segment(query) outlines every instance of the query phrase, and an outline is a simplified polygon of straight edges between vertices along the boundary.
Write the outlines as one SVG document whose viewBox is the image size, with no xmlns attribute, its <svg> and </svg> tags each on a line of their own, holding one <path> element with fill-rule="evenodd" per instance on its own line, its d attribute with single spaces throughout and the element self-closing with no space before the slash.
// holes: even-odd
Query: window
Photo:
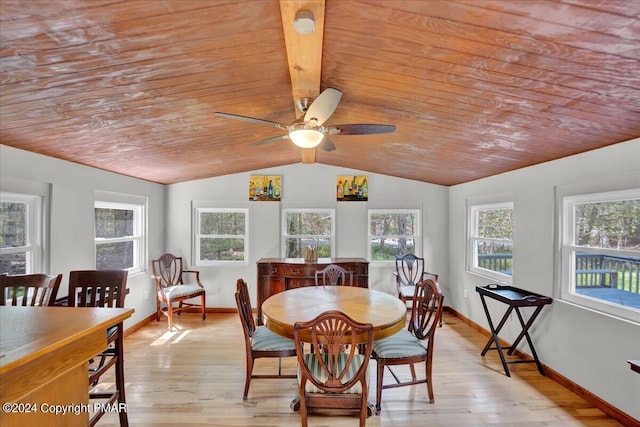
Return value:
<svg viewBox="0 0 640 427">
<path fill-rule="evenodd" d="M 318 248 L 318 258 L 329 258 L 334 256 L 334 232 L 335 228 L 334 211 L 330 209 L 323 210 L 309 209 L 285 209 L 282 214 L 283 222 L 282 251 L 285 258 L 304 258 L 304 248 L 308 246 L 314 246 Z"/>
<path fill-rule="evenodd" d="M 397 256 L 409 253 L 416 254 L 418 249 L 417 247 L 420 241 L 420 212 L 417 210 L 399 210 L 368 210 L 368 227 L 369 233 L 368 237 L 369 255 L 369 259 L 373 262 L 395 261 Z"/>
<path fill-rule="evenodd" d="M 96 270 L 119 269 L 128 270 L 130 274 L 144 271 L 145 261 L 145 238 L 144 234 L 145 226 L 145 212 L 144 205 L 99 201 L 95 201 L 95 220 Z"/>
<path fill-rule="evenodd" d="M 478 205 L 471 205 L 469 210 L 470 230 L 468 254 L 469 271 L 501 281 L 510 283 L 513 272 L 513 202 L 508 202 Z"/>
<path fill-rule="evenodd" d="M 204 208 L 195 208 L 195 215 L 196 240 L 195 253 L 196 265 L 204 266 L 222 263 L 247 262 L 248 258 L 248 209 Z"/>
<path fill-rule="evenodd" d="M 627 190 L 581 195 L 566 196 L 562 198 L 562 228 L 561 297 L 566 300 L 609 313 L 640 321 L 640 189 Z"/>
<path fill-rule="evenodd" d="M 0 197 L 0 273 L 17 274 L 31 274 L 45 271 L 42 261 L 43 257 L 43 230 L 42 197 L 35 195 L 1 192 Z"/>
</svg>

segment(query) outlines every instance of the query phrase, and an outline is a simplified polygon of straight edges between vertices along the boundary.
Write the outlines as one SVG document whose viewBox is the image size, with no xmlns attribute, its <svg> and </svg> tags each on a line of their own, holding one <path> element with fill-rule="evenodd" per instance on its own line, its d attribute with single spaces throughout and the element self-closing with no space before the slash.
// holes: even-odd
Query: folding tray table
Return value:
<svg viewBox="0 0 640 427">
<path fill-rule="evenodd" d="M 545 375 L 543 367 L 539 360 L 532 341 L 528 331 L 544 306 L 552 303 L 552 298 L 541 295 L 507 285 L 490 284 L 485 286 L 476 286 L 476 290 L 479 294 L 489 325 L 491 332 L 491 337 L 482 351 L 480 355 L 484 356 L 488 350 L 497 350 L 506 374 L 510 378 L 510 373 L 508 368 L 508 364 L 515 363 L 536 363 L 538 370 L 541 375 Z M 507 321 L 510 314 L 514 309 L 522 327 L 522 330 L 513 343 L 508 349 L 507 354 L 512 355 L 522 338 L 526 338 L 532 353 L 533 360 L 506 360 L 498 336 L 500 331 Z M 485 296 L 508 305 L 507 310 L 495 328 L 485 300 Z M 520 307 L 536 307 L 534 311 L 526 323 L 520 310 Z M 495 347 L 490 346 L 495 343 Z"/>
</svg>

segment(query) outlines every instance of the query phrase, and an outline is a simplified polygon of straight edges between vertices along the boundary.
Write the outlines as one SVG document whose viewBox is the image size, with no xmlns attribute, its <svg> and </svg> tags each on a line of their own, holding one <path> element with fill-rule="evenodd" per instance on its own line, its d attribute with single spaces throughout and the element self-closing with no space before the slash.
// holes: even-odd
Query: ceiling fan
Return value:
<svg viewBox="0 0 640 427">
<path fill-rule="evenodd" d="M 319 148 L 325 151 L 332 151 L 336 148 L 333 142 L 329 139 L 328 135 L 361 135 L 390 133 L 395 131 L 395 125 L 373 124 L 347 124 L 324 126 L 324 124 L 334 112 L 342 96 L 342 92 L 333 88 L 326 88 L 313 102 L 309 97 L 296 100 L 296 106 L 304 115 L 301 119 L 297 119 L 290 125 L 275 122 L 267 120 L 221 112 L 215 112 L 217 116 L 272 126 L 287 132 L 287 134 L 266 139 L 252 144 L 253 146 L 257 146 L 288 139 L 301 148 Z"/>
</svg>

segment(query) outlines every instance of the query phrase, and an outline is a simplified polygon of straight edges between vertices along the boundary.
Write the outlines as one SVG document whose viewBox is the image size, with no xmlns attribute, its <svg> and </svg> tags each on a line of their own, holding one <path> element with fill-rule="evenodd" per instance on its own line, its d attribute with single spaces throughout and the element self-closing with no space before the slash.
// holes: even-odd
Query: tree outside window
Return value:
<svg viewBox="0 0 640 427">
<path fill-rule="evenodd" d="M 96 269 L 101 270 L 118 269 L 127 270 L 133 273 L 143 270 L 144 251 L 143 238 L 143 206 L 96 201 L 94 212 L 94 218 L 96 253 Z"/>
<path fill-rule="evenodd" d="M 416 254 L 418 242 L 420 241 L 419 228 L 419 220 L 420 216 L 418 210 L 370 210 L 368 215 L 369 237 L 369 259 L 373 262 L 395 261 L 396 257 L 408 254 Z"/>
<path fill-rule="evenodd" d="M 470 210 L 470 228 L 469 249 L 470 271 L 494 278 L 501 281 L 510 282 L 513 274 L 513 203 L 508 202 L 484 205 L 471 205 Z"/>
<path fill-rule="evenodd" d="M 196 265 L 208 265 L 223 262 L 246 262 L 248 255 L 247 233 L 248 227 L 248 210 L 241 209 L 196 208 Z"/>
<path fill-rule="evenodd" d="M 562 276 L 561 296 L 567 300 L 612 314 L 640 320 L 640 190 L 631 190 L 571 196 L 564 197 L 562 201 Z"/>
<path fill-rule="evenodd" d="M 23 194 L 0 193 L 0 273 L 15 274 L 29 274 L 42 271 L 41 258 L 42 246 L 40 225 L 42 221 L 41 200 L 39 196 Z"/>
<path fill-rule="evenodd" d="M 283 210 L 283 233 L 282 240 L 283 256 L 286 258 L 304 258 L 304 247 L 317 247 L 319 258 L 329 258 L 333 257 L 334 249 L 334 231 L 335 227 L 333 210 L 295 209 Z"/>
</svg>

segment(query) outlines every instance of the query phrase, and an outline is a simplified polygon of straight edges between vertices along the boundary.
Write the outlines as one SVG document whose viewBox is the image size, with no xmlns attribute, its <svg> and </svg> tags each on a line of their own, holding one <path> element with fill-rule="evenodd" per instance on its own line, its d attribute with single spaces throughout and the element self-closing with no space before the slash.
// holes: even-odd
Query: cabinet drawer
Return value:
<svg viewBox="0 0 640 427">
<path fill-rule="evenodd" d="M 317 267 L 313 266 L 301 265 L 286 265 L 285 268 L 285 275 L 288 277 L 315 277 L 315 272 Z"/>
<path fill-rule="evenodd" d="M 311 286 L 315 286 L 315 279 L 307 278 L 289 278 L 287 279 L 286 288 L 289 289 L 293 289 L 303 287 Z"/>
<path fill-rule="evenodd" d="M 368 275 L 368 264 L 364 263 L 356 263 L 352 264 L 348 264 L 342 267 L 350 271 L 352 271 L 354 275 Z"/>
<path fill-rule="evenodd" d="M 267 264 L 258 264 L 257 270 L 259 275 L 284 275 L 284 264 L 277 264 L 269 263 Z"/>
</svg>

